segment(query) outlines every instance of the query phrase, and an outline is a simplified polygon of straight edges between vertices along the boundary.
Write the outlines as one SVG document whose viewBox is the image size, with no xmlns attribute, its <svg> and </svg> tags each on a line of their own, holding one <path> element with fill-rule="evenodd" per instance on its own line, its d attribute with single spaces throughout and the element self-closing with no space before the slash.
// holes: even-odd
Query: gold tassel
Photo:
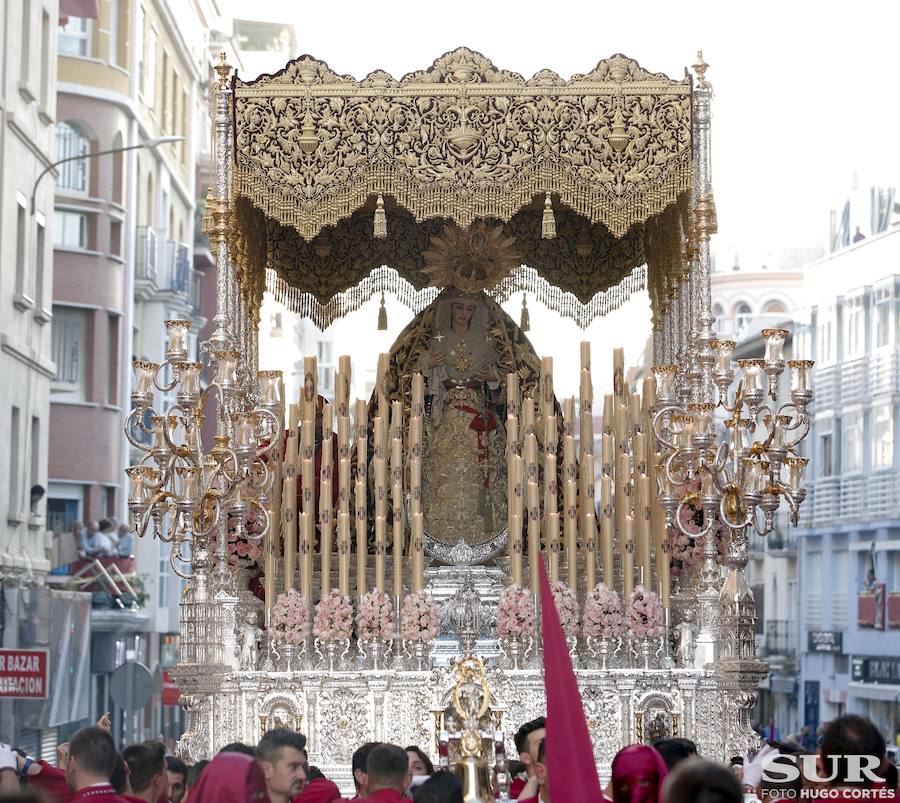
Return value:
<svg viewBox="0 0 900 803">
<path fill-rule="evenodd" d="M 530 329 L 530 315 L 527 306 L 527 295 L 523 295 L 522 308 L 520 320 L 520 329 L 524 332 L 528 332 Z"/>
<path fill-rule="evenodd" d="M 385 299 L 384 292 L 381 293 L 381 305 L 378 314 L 377 327 L 378 331 L 386 331 L 388 327 L 386 306 L 385 305 Z"/>
<path fill-rule="evenodd" d="M 374 216 L 374 230 L 373 234 L 375 239 L 387 239 L 387 227 L 386 216 L 383 197 L 380 194 L 377 199 L 375 215 Z"/>
<path fill-rule="evenodd" d="M 556 224 L 550 193 L 547 193 L 545 197 L 545 203 L 542 220 L 542 239 L 554 239 L 556 236 Z"/>
</svg>

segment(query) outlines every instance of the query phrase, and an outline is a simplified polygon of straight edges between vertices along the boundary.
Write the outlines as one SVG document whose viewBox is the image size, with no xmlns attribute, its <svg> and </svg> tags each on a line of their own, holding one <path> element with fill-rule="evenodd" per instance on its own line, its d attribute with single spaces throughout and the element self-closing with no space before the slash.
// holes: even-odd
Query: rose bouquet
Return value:
<svg viewBox="0 0 900 803">
<path fill-rule="evenodd" d="M 252 507 L 246 514 L 244 525 L 239 536 L 237 527 L 238 519 L 234 516 L 228 516 L 227 548 L 229 564 L 236 567 L 251 569 L 260 567 L 262 556 L 261 540 L 258 536 L 262 533 L 264 526 L 257 509 Z"/>
<path fill-rule="evenodd" d="M 392 639 L 394 635 L 394 616 L 392 599 L 382 591 L 374 590 L 360 598 L 356 621 L 357 636 L 362 641 L 371 641 L 377 638 L 388 640 Z"/>
<path fill-rule="evenodd" d="M 579 632 L 579 606 L 576 592 L 562 581 L 558 581 L 551 586 L 551 590 L 555 604 L 564 633 L 567 638 L 577 637 Z"/>
<path fill-rule="evenodd" d="M 316 606 L 313 629 L 314 636 L 323 641 L 332 641 L 337 642 L 347 640 L 351 637 L 353 617 L 353 608 L 350 598 L 341 594 L 339 589 L 332 589 L 326 596 L 320 599 Z"/>
<path fill-rule="evenodd" d="M 602 582 L 588 593 L 585 603 L 583 615 L 583 632 L 587 637 L 609 639 L 622 635 L 625 630 L 625 622 L 622 611 L 621 601 L 617 592 L 609 588 Z"/>
<path fill-rule="evenodd" d="M 497 628 L 499 637 L 506 637 L 533 636 L 535 628 L 535 609 L 533 596 L 518 585 L 511 585 L 504 588 L 499 601 Z"/>
<path fill-rule="evenodd" d="M 438 618 L 435 603 L 431 595 L 424 591 L 419 591 L 406 595 L 401 611 L 401 636 L 406 641 L 416 641 L 427 642 L 436 638 L 438 631 Z"/>
<path fill-rule="evenodd" d="M 296 645 L 301 644 L 309 636 L 309 604 L 307 599 L 296 591 L 292 589 L 287 592 L 280 594 L 273 606 L 272 613 L 273 636 L 276 640 Z"/>
<path fill-rule="evenodd" d="M 632 590 L 627 608 L 627 618 L 629 631 L 632 636 L 638 638 L 652 638 L 662 635 L 664 631 L 664 618 L 662 605 L 657 594 L 648 590 L 642 585 L 638 585 Z"/>
</svg>

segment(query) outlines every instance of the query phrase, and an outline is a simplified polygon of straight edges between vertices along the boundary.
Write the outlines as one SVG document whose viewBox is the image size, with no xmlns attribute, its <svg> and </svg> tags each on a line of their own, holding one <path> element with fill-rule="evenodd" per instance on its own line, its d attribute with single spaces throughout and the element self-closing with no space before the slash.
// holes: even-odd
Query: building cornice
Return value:
<svg viewBox="0 0 900 803">
<path fill-rule="evenodd" d="M 0 349 L 50 380 L 56 377 L 56 364 L 42 356 L 31 347 L 15 338 L 7 332 L 3 332 L 0 336 Z"/>
</svg>

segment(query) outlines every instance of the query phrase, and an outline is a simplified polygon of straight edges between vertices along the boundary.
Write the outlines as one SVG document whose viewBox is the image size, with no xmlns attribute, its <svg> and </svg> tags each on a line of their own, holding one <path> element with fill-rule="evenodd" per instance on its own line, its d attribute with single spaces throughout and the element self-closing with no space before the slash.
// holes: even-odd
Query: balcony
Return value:
<svg viewBox="0 0 900 803">
<path fill-rule="evenodd" d="M 769 553 L 773 553 L 777 556 L 787 556 L 791 554 L 795 554 L 798 546 L 798 536 L 794 528 L 786 529 L 780 528 L 765 538 L 766 548 Z"/>
<path fill-rule="evenodd" d="M 190 250 L 187 245 L 169 239 L 166 243 L 165 270 L 165 278 L 162 289 L 188 297 L 193 294 L 193 273 L 190 261 Z"/>
<path fill-rule="evenodd" d="M 69 590 L 85 591 L 92 595 L 92 609 L 104 609 L 136 611 L 141 610 L 145 596 L 144 589 L 136 570 L 134 557 L 105 556 L 80 559 L 66 566 L 56 568 L 50 578 L 51 583 Z"/>
<path fill-rule="evenodd" d="M 841 386 L 842 404 L 846 405 L 866 402 L 870 397 L 869 380 L 869 367 L 867 357 L 843 361 L 841 369 Z"/>
<path fill-rule="evenodd" d="M 787 620 L 766 620 L 762 636 L 760 652 L 767 657 L 780 656 L 787 658 L 795 658 L 797 653 L 797 644 L 795 622 Z"/>
<path fill-rule="evenodd" d="M 841 516 L 840 497 L 840 477 L 833 476 L 821 478 L 815 481 L 812 502 L 812 525 L 817 526 L 834 523 Z"/>
<path fill-rule="evenodd" d="M 815 391 L 815 399 L 814 403 L 816 411 L 821 411 L 835 409 L 840 406 L 843 380 L 841 372 L 841 366 L 834 364 L 814 368 L 813 387 Z"/>
<path fill-rule="evenodd" d="M 869 358 L 869 373 L 870 391 L 872 395 L 900 393 L 900 352 L 896 349 L 879 349 L 871 354 Z"/>
<path fill-rule="evenodd" d="M 159 254 L 159 245 L 156 231 L 152 228 L 147 226 L 138 226 L 137 233 L 135 277 L 137 282 L 149 283 L 155 286 L 157 281 Z"/>
</svg>

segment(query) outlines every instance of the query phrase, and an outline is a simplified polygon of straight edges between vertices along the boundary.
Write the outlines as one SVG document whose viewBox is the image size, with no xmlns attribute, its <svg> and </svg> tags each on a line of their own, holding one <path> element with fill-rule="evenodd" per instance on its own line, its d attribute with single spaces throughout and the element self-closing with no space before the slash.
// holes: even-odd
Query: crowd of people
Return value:
<svg viewBox="0 0 900 803">
<path fill-rule="evenodd" d="M 128 523 L 120 523 L 113 517 L 96 520 L 91 520 L 86 525 L 80 521 L 73 522 L 72 531 L 66 532 L 59 530 L 53 530 L 52 561 L 54 567 L 64 567 L 79 560 L 107 557 L 127 558 L 133 556 L 134 544 L 134 534 Z"/>
<path fill-rule="evenodd" d="M 81 730 L 58 750 L 56 765 L 29 757 L 7 745 L 0 745 L 0 803 L 77 803 L 94 800 L 121 803 L 346 803 L 337 785 L 309 762 L 305 735 L 284 728 L 267 731 L 254 748 L 241 743 L 228 744 L 211 759 L 189 767 L 167 752 L 161 741 L 144 741 L 117 752 L 106 716 L 95 725 Z M 790 744 L 767 744 L 755 754 L 726 766 L 701 759 L 692 741 L 676 737 L 648 745 L 631 745 L 619 751 L 612 763 L 611 779 L 597 803 L 748 803 L 758 801 L 817 799 L 836 801 L 897 800 L 897 768 L 886 759 L 884 738 L 870 721 L 852 714 L 835 719 L 825 728 L 817 754 L 807 755 Z M 351 758 L 356 803 L 464 803 L 464 789 L 453 771 L 436 768 L 421 748 L 371 742 L 360 746 Z M 565 783 L 552 783 L 547 753 L 547 722 L 543 716 L 521 726 L 514 737 L 518 760 L 511 763 L 509 799 L 521 803 L 588 803 L 565 796 Z"/>
</svg>

